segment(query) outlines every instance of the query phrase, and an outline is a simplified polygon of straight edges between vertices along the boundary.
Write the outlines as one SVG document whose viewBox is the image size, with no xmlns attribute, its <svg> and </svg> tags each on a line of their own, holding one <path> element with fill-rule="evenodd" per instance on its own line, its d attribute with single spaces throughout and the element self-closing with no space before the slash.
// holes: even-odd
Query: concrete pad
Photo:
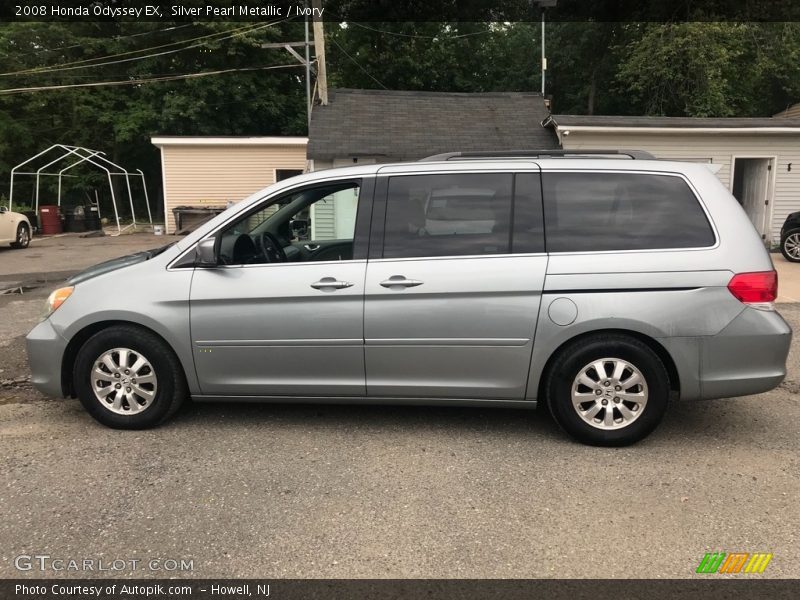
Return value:
<svg viewBox="0 0 800 600">
<path fill-rule="evenodd" d="M 778 273 L 778 278 L 779 294 L 776 302 L 780 303 L 795 302 L 800 302 L 800 263 L 793 263 L 786 260 L 782 254 L 778 253 L 771 254 L 775 268 Z"/>
</svg>

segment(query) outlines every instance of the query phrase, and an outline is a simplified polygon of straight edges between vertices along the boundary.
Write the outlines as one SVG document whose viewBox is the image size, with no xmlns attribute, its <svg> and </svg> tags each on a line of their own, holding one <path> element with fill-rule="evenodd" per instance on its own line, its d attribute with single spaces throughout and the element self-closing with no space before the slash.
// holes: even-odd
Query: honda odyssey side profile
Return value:
<svg viewBox="0 0 800 600">
<path fill-rule="evenodd" d="M 174 245 L 102 263 L 74 277 L 49 297 L 49 314 L 27 337 L 33 384 L 46 395 L 78 398 L 95 420 L 114 428 L 137 429 L 155 426 L 176 412 L 184 400 L 457 405 L 533 407 L 542 402 L 567 434 L 586 444 L 614 446 L 637 442 L 658 426 L 671 400 L 687 401 L 758 394 L 776 387 L 784 377 L 792 330 L 774 308 L 778 280 L 768 253 L 740 205 L 705 165 L 643 159 L 641 154 L 545 152 L 490 155 L 452 153 L 417 162 L 357 166 L 313 172 L 275 184 L 232 207 Z"/>
</svg>

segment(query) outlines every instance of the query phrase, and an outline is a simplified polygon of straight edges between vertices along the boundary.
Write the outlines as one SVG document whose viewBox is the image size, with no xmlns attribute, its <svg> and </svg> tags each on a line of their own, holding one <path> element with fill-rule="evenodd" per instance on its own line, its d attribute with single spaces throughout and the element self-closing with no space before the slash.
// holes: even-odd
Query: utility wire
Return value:
<svg viewBox="0 0 800 600">
<path fill-rule="evenodd" d="M 205 45 L 211 41 L 219 41 L 268 27 L 281 22 L 281 20 L 270 23 L 250 25 L 240 28 L 229 30 L 181 41 L 148 48 L 118 53 L 106 56 L 41 67 L 6 73 L 0 73 L 0 76 L 9 76 L 48 73 L 115 64 L 159 56 Z M 200 43 L 173 50 L 120 60 L 89 64 L 81 64 L 90 62 L 145 52 L 192 42 L 198 40 L 206 40 Z M 227 34 L 232 34 L 212 40 L 207 39 L 209 38 Z"/>
<path fill-rule="evenodd" d="M 345 54 L 347 58 L 369 77 L 384 89 L 388 89 L 387 87 L 373 76 L 360 64 L 333 38 L 331 36 L 330 40 L 335 45 Z"/>
<path fill-rule="evenodd" d="M 443 34 L 432 36 L 416 34 L 409 34 L 378 29 L 373 27 L 368 26 L 358 22 L 351 22 L 347 21 L 347 26 L 352 25 L 375 32 L 399 37 L 445 41 L 469 37 L 478 35 L 482 35 L 495 32 L 489 29 L 483 31 L 461 34 L 452 36 L 445 34 Z"/>
<path fill-rule="evenodd" d="M 19 88 L 15 88 L 4 90 L 0 90 L 0 96 L 11 95 L 34 92 L 78 88 L 134 85 L 163 82 L 168 81 L 192 79 L 228 73 L 237 72 L 258 71 L 300 67 L 304 66 L 298 63 L 259 67 L 246 67 L 177 75 L 139 79 L 110 81 L 77 84 L 55 85 L 35 87 Z"/>
<path fill-rule="evenodd" d="M 132 38 L 137 37 L 181 29 L 198 24 L 193 22 L 157 30 L 148 31 L 132 34 L 117 36 L 111 36 L 112 39 L 117 40 Z M 46 48 L 32 52 L 32 54 L 38 54 L 61 51 L 78 47 L 85 46 L 86 42 L 83 43 L 75 44 L 68 46 L 53 48 Z M 91 38 L 94 40 L 100 40 L 104 38 Z"/>
</svg>

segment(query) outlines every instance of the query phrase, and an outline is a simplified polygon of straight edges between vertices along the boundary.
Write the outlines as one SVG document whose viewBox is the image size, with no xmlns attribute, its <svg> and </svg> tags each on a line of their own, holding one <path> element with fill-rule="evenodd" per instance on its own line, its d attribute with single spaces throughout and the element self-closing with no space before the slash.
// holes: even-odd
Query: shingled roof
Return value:
<svg viewBox="0 0 800 600">
<path fill-rule="evenodd" d="M 559 148 L 553 131 L 540 126 L 548 114 L 541 94 L 512 92 L 492 93 L 465 93 L 376 90 L 331 89 L 327 106 L 317 105 L 313 107 L 307 151 L 309 159 L 328 160 L 358 156 L 372 156 L 392 160 L 415 160 L 434 154 L 451 151 L 484 151 Z"/>
</svg>

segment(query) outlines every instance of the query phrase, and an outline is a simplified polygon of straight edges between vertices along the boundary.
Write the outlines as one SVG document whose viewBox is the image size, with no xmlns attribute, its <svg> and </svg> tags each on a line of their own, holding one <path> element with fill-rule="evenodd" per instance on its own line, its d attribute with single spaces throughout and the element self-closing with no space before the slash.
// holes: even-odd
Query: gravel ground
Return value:
<svg viewBox="0 0 800 600">
<path fill-rule="evenodd" d="M 800 351 L 794 342 L 787 380 L 773 392 L 740 399 L 674 404 L 660 428 L 644 442 L 626 449 L 589 448 L 569 441 L 541 412 L 492 409 L 193 404 L 160 429 L 143 432 L 112 431 L 95 423 L 74 400 L 48 399 L 17 379 L 27 376 L 22 336 L 39 317 L 47 288 L 21 296 L 0 296 L 0 381 L 13 380 L 0 386 L 0 507 L 0 577 L 86 575 L 72 572 L 17 572 L 13 560 L 19 554 L 43 554 L 66 559 L 140 560 L 139 569 L 90 574 L 94 576 L 140 576 L 350 578 L 690 577 L 706 551 L 772 552 L 774 558 L 762 578 L 800 577 L 800 504 L 800 403 Z M 154 559 L 193 560 L 192 572 L 151 571 L 145 563 Z M 783 304 L 780 310 L 797 331 L 800 326 L 800 304 Z"/>
</svg>

